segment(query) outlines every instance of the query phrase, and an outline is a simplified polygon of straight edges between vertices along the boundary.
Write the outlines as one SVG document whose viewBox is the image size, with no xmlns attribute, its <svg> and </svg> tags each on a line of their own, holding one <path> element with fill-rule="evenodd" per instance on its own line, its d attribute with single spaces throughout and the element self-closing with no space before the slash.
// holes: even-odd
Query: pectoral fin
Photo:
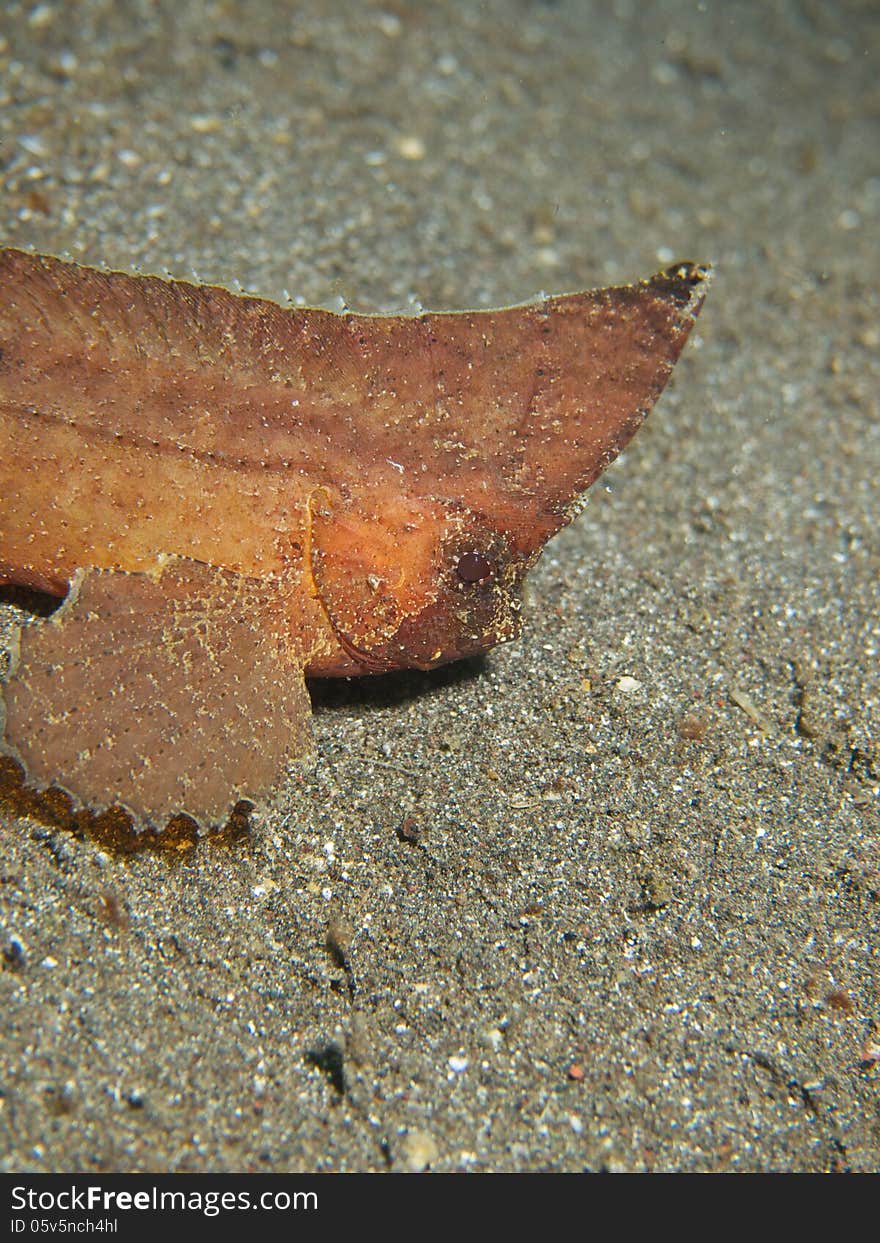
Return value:
<svg viewBox="0 0 880 1243">
<path fill-rule="evenodd" d="M 204 825 L 222 821 L 238 799 L 258 797 L 274 784 L 285 762 L 309 750 L 311 707 L 300 662 L 277 640 L 271 586 L 194 562 L 172 558 L 157 577 L 114 571 L 80 570 L 65 603 L 47 623 L 26 627 L 21 636 L 20 655 L 5 688 L 5 745 L 24 765 L 29 779 L 39 785 L 58 784 L 93 811 L 120 803 L 140 822 L 162 827 L 172 815 L 184 812 Z"/>
</svg>

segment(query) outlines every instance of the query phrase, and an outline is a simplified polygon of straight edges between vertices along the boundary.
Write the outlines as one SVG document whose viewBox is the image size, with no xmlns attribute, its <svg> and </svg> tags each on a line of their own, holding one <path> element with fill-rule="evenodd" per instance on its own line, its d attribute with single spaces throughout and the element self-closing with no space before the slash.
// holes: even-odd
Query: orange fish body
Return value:
<svg viewBox="0 0 880 1243">
<path fill-rule="evenodd" d="M 307 749 L 309 706 L 303 675 L 344 675 L 435 665 L 489 648 L 519 633 L 519 585 L 548 538 L 571 518 L 578 498 L 630 439 L 667 381 L 705 295 L 709 270 L 685 264 L 637 285 L 563 296 L 505 310 L 384 317 L 292 309 L 217 288 L 80 267 L 54 258 L 0 250 L 0 580 L 68 597 L 50 621 L 26 628 L 5 692 L 5 745 L 36 784 L 58 783 L 91 809 L 120 802 L 140 822 L 158 824 L 181 810 L 205 823 L 222 818 L 237 798 L 265 793 L 285 763 Z"/>
</svg>

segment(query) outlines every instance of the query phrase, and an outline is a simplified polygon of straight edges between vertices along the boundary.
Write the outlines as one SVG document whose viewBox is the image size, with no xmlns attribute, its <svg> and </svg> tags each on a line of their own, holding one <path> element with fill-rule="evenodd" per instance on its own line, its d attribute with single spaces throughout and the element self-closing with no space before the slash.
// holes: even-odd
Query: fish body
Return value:
<svg viewBox="0 0 880 1243">
<path fill-rule="evenodd" d="M 26 628 L 6 687 L 5 744 L 37 786 L 56 782 L 91 809 L 120 803 L 140 822 L 155 824 L 180 811 L 206 824 L 224 816 L 236 798 L 261 796 L 308 743 L 309 702 L 303 679 L 436 665 L 484 650 L 518 635 L 520 583 L 548 538 L 569 521 L 580 496 L 630 439 L 663 388 L 704 299 L 709 269 L 686 263 L 635 285 L 565 295 L 502 310 L 384 317 L 292 308 L 208 286 L 88 268 L 10 248 L 0 251 L 0 581 L 67 597 L 48 622 Z"/>
</svg>

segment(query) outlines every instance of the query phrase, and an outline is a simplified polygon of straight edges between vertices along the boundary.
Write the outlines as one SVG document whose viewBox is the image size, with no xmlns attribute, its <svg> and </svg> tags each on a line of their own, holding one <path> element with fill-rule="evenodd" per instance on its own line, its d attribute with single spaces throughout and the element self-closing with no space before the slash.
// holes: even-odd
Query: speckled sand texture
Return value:
<svg viewBox="0 0 880 1243">
<path fill-rule="evenodd" d="M 503 305 L 550 293 L 640 278 L 679 258 L 714 262 L 718 274 L 690 344 L 654 414 L 532 576 L 525 637 L 481 662 L 427 675 L 313 685 L 318 749 L 237 842 L 126 856 L 55 825 L 0 808 L 0 1168 L 10 1170 L 880 1170 L 879 874 L 880 650 L 878 216 L 880 212 L 880 15 L 873 3 L 481 3 L 477 4 L 83 3 L 4 5 L 0 20 L 0 243 L 244 287 L 266 296 L 373 311 Z M 0 605 L 0 636 L 33 617 L 11 601 Z"/>
</svg>

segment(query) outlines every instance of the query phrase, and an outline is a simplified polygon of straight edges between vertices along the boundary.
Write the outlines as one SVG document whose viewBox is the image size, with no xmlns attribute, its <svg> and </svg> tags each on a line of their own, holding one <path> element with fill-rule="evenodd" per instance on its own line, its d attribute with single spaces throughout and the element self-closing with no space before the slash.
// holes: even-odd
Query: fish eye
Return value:
<svg viewBox="0 0 880 1243">
<path fill-rule="evenodd" d="M 494 569 L 493 563 L 483 554 L 475 550 L 463 554 L 458 560 L 455 568 L 458 579 L 464 583 L 471 584 L 481 582 L 493 575 Z"/>
</svg>

